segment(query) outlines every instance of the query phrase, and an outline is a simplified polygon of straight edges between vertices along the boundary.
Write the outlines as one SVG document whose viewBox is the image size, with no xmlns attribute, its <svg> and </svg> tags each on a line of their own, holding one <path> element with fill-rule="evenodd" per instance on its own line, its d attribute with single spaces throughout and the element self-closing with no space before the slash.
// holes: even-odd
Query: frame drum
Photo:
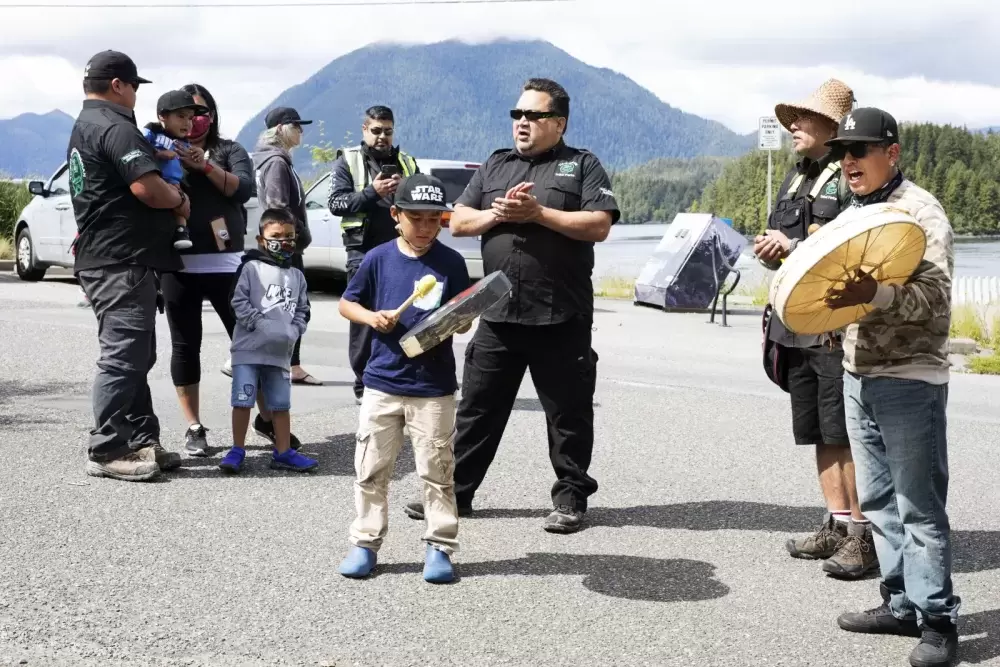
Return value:
<svg viewBox="0 0 1000 667">
<path fill-rule="evenodd" d="M 793 333 L 811 335 L 832 332 L 860 320 L 874 308 L 868 304 L 832 309 L 823 302 L 830 290 L 843 288 L 858 269 L 871 275 L 879 284 L 904 284 L 922 260 L 926 247 L 926 233 L 909 211 L 885 203 L 848 209 L 798 244 L 776 273 L 770 287 L 770 300 L 779 319 Z"/>
<path fill-rule="evenodd" d="M 510 295 L 511 283 L 501 271 L 494 271 L 459 294 L 440 307 L 400 338 L 400 345 L 404 353 L 410 358 L 416 357 L 444 341 L 465 325 L 470 323 L 491 308 L 499 304 Z"/>
</svg>

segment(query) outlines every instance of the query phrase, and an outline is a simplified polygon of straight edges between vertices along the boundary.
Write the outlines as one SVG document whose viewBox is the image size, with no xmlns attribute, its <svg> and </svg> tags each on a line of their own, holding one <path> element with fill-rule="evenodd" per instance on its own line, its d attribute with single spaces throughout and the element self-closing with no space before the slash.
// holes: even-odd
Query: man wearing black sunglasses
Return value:
<svg viewBox="0 0 1000 667">
<path fill-rule="evenodd" d="M 904 285 L 889 285 L 859 271 L 857 279 L 827 295 L 827 304 L 833 308 L 870 304 L 873 310 L 860 321 L 847 327 L 844 342 L 844 393 L 847 427 L 855 463 L 861 509 L 874 526 L 874 543 L 882 570 L 881 605 L 865 612 L 841 614 L 837 623 L 846 631 L 922 637 L 910 656 L 911 665 L 922 667 L 952 664 L 958 648 L 956 622 L 961 600 L 953 591 L 950 527 L 946 506 L 949 479 L 946 412 L 949 377 L 949 332 L 951 313 L 951 279 L 954 265 L 953 230 L 942 206 L 935 197 L 904 177 L 898 166 L 901 151 L 896 120 L 878 108 L 861 108 L 850 113 L 841 121 L 837 137 L 827 142 L 839 154 L 853 197 L 850 205 L 859 207 L 887 203 L 909 212 L 926 232 L 924 258 Z"/>
<path fill-rule="evenodd" d="M 363 142 L 358 146 L 340 150 L 332 169 L 333 177 L 328 207 L 332 214 L 339 217 L 347 259 L 346 265 L 348 282 L 356 274 L 367 252 L 377 246 L 397 238 L 396 223 L 389 214 L 393 196 L 400 181 L 420 171 L 416 160 L 392 144 L 395 136 L 394 115 L 390 108 L 383 106 L 373 106 L 366 111 L 362 127 Z M 364 389 L 362 377 L 370 355 L 372 328 L 351 322 L 349 329 L 349 360 L 355 374 L 354 389 L 356 401 L 359 405 Z"/>
<path fill-rule="evenodd" d="M 620 215 L 609 178 L 596 155 L 564 143 L 569 114 L 570 97 L 558 83 L 547 79 L 530 79 L 511 114 L 514 147 L 495 151 L 474 175 L 458 201 L 449 227 L 454 236 L 481 236 L 484 272 L 503 271 L 513 285 L 511 297 L 501 308 L 485 313 L 467 350 L 461 397 L 457 418 L 455 488 L 460 517 L 472 512 L 472 501 L 496 453 L 526 370 L 530 372 L 547 420 L 550 457 L 557 479 L 551 493 L 555 510 L 546 518 L 543 529 L 560 534 L 579 531 L 590 495 L 596 492 L 599 484 L 588 474 L 594 442 L 593 411 L 597 356 L 592 348 L 594 243 L 604 241 Z M 411 518 L 423 518 L 422 503 L 410 503 L 405 510 Z"/>
<path fill-rule="evenodd" d="M 144 481 L 181 464 L 179 454 L 165 451 L 160 444 L 160 426 L 154 411 L 147 377 L 156 360 L 155 321 L 159 303 L 159 274 L 183 268 L 172 242 L 176 216 L 190 218 L 190 205 L 186 194 L 162 179 L 154 150 L 137 126 L 134 113 L 138 85 L 150 82 L 138 76 L 134 62 L 123 52 L 105 51 L 93 56 L 85 68 L 83 87 L 87 98 L 72 130 L 67 152 L 70 193 L 78 228 L 74 272 L 97 317 L 100 354 L 93 392 L 95 427 L 90 432 L 87 474 L 129 481 Z"/>
</svg>

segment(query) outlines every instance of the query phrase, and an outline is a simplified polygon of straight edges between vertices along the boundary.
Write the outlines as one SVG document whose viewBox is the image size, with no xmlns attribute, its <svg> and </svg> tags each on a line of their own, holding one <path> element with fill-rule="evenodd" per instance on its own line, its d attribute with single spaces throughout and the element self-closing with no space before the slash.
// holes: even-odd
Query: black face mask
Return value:
<svg viewBox="0 0 1000 667">
<path fill-rule="evenodd" d="M 853 195 L 850 206 L 859 207 L 882 203 L 886 202 L 896 188 L 897 189 L 904 179 L 901 170 L 897 170 L 896 175 L 885 185 L 881 188 L 873 192 L 863 196 Z"/>
</svg>

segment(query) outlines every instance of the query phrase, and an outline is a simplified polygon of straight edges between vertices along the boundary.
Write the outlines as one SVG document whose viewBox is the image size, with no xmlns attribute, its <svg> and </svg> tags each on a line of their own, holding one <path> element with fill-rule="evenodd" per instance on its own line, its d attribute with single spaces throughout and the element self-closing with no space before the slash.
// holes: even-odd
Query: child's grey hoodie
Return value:
<svg viewBox="0 0 1000 667">
<path fill-rule="evenodd" d="M 236 320 L 231 346 L 231 365 L 268 365 L 290 370 L 290 363 L 295 341 L 306 332 L 306 318 L 309 309 L 305 277 L 300 270 L 290 265 L 280 265 L 271 257 L 258 249 L 252 249 L 244 256 L 234 283 L 231 304 Z"/>
</svg>

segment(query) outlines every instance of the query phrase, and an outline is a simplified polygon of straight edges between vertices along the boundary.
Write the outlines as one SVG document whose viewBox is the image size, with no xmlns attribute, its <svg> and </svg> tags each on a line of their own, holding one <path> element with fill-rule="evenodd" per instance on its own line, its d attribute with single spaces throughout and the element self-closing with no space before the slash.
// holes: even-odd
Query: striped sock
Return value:
<svg viewBox="0 0 1000 667">
<path fill-rule="evenodd" d="M 832 510 L 831 513 L 836 521 L 846 523 L 850 520 L 851 516 L 851 512 L 848 508 L 848 510 Z"/>
</svg>

